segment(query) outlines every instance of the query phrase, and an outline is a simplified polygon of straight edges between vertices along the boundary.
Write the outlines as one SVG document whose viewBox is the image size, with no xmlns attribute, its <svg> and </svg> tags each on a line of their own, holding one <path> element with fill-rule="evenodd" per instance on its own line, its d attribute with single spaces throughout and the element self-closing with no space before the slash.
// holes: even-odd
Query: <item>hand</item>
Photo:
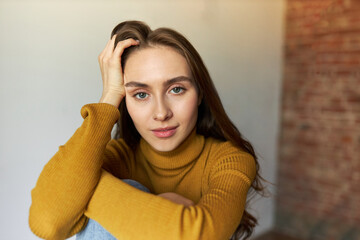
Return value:
<svg viewBox="0 0 360 240">
<path fill-rule="evenodd" d="M 165 193 L 160 194 L 157 196 L 160 196 L 173 202 L 176 203 L 184 205 L 187 207 L 191 206 L 195 206 L 194 205 L 193 201 L 182 196 L 178 194 L 171 192 L 167 192 Z"/>
<path fill-rule="evenodd" d="M 106 46 L 103 50 L 98 57 L 99 64 L 100 66 L 103 84 L 103 89 L 102 96 L 99 102 L 106 102 L 118 107 L 122 99 L 125 95 L 125 92 L 123 80 L 123 75 L 121 65 L 121 56 L 125 48 L 135 45 L 137 45 L 140 43 L 133 39 L 128 39 L 121 41 L 119 41 L 114 50 L 114 46 L 116 35 L 114 35 L 108 42 Z"/>
</svg>

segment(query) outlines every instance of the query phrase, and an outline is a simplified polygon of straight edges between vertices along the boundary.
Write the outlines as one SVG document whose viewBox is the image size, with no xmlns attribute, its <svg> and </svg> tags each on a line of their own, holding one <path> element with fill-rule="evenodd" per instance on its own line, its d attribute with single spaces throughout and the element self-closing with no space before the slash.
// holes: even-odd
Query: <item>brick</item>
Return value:
<svg viewBox="0 0 360 240">
<path fill-rule="evenodd" d="M 282 105 L 282 128 L 279 140 L 279 161 L 276 229 L 308 239 L 356 239 L 360 234 L 360 189 L 358 185 L 360 177 L 360 0 L 287 0 L 286 24 Z"/>
</svg>

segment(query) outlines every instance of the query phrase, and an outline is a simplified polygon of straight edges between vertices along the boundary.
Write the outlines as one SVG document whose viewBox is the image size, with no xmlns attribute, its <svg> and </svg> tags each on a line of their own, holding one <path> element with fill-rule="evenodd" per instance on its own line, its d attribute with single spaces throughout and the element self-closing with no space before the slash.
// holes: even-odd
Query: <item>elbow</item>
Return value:
<svg viewBox="0 0 360 240">
<path fill-rule="evenodd" d="M 63 227 L 62 227 L 55 221 L 53 219 L 50 215 L 45 213 L 39 214 L 35 214 L 30 207 L 30 209 L 29 217 L 28 221 L 30 229 L 35 235 L 43 239 L 56 240 L 65 239 L 66 237 L 66 233 L 64 236 L 64 231 L 62 231 Z"/>
<path fill-rule="evenodd" d="M 182 215 L 181 222 L 180 226 L 183 226 L 179 229 L 180 235 L 179 233 L 180 239 L 191 239 L 198 240 L 202 239 L 206 240 L 217 239 L 224 239 L 220 233 L 220 231 L 216 228 L 214 220 L 211 215 L 209 211 L 205 208 L 200 207 L 196 206 L 191 206 L 189 207 L 183 207 L 182 211 Z"/>
</svg>

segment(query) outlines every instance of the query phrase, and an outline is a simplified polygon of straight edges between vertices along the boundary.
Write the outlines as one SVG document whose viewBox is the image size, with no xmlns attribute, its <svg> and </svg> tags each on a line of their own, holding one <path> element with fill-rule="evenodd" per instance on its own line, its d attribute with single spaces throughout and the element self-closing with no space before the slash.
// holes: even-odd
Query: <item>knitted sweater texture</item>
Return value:
<svg viewBox="0 0 360 240">
<path fill-rule="evenodd" d="M 190 135 L 178 148 L 169 152 L 158 152 L 142 139 L 136 151 L 132 151 L 122 139 L 111 139 L 111 130 L 120 116 L 118 109 L 110 104 L 102 103 L 93 103 L 82 106 L 81 113 L 84 121 L 74 134 L 58 151 L 44 167 L 31 193 L 32 201 L 29 213 L 29 225 L 34 234 L 45 239 L 62 239 L 69 238 L 83 229 L 90 218 L 98 222 L 115 237 L 122 240 L 153 239 L 187 239 L 226 240 L 231 236 L 240 222 L 245 206 L 247 193 L 256 174 L 255 159 L 229 142 L 223 142 L 196 134 L 195 129 Z M 165 192 L 175 192 L 193 201 L 195 206 L 186 207 L 156 195 Z M 120 180 L 129 178 L 138 181 L 149 189 L 151 193 L 142 192 Z"/>
</svg>

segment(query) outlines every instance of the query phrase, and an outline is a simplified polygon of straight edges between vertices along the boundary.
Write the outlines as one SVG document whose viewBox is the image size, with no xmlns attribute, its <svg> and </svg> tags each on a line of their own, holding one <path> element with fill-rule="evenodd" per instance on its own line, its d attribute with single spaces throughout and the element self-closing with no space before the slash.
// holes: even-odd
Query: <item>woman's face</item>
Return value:
<svg viewBox="0 0 360 240">
<path fill-rule="evenodd" d="M 163 46 L 156 46 L 133 52 L 128 58 L 124 70 L 124 82 L 126 93 L 126 103 L 128 112 L 132 119 L 137 130 L 144 139 L 155 149 L 159 151 L 170 151 L 175 149 L 184 141 L 194 128 L 197 120 L 198 108 L 200 101 L 197 90 L 193 82 L 190 70 L 185 58 L 181 55 L 171 48 Z"/>
</svg>

